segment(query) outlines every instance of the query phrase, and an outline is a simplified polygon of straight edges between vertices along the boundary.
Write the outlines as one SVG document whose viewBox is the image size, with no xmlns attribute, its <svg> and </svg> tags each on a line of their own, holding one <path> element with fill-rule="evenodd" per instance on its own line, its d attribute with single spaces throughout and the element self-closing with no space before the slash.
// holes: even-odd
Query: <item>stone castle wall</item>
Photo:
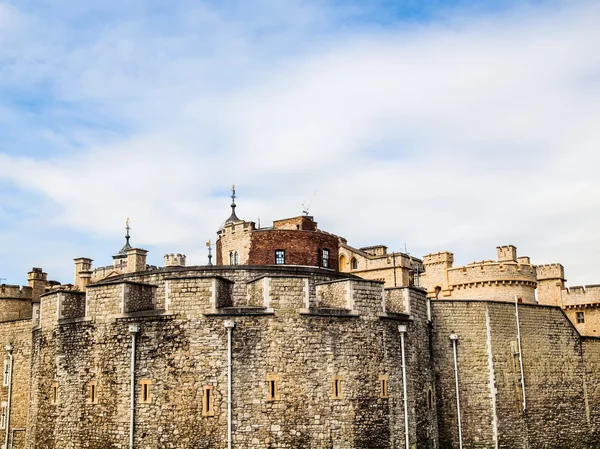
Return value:
<svg viewBox="0 0 600 449">
<path fill-rule="evenodd" d="M 449 252 L 442 252 L 426 255 L 423 260 L 425 272 L 420 279 L 420 283 L 427 290 L 429 298 L 448 299 L 482 299 L 498 301 L 514 301 L 516 296 L 524 303 L 536 304 L 536 296 L 535 291 L 537 284 L 536 267 L 531 264 L 528 257 L 517 257 L 516 248 L 510 245 L 497 248 L 498 256 L 498 261 L 487 260 L 453 268 L 454 255 Z"/>
<path fill-rule="evenodd" d="M 414 259 L 403 253 L 393 253 L 387 254 L 384 246 L 369 249 L 368 252 L 362 250 L 358 250 L 344 243 L 339 247 L 339 270 L 345 272 L 350 272 L 365 279 L 374 280 L 384 282 L 386 288 L 412 285 L 414 276 L 410 273 L 413 268 L 413 264 L 422 271 L 422 263 L 419 259 Z M 356 268 L 353 268 L 353 259 L 356 259 Z"/>
<path fill-rule="evenodd" d="M 518 352 L 517 327 L 514 303 L 451 300 L 432 302 L 434 334 L 433 342 L 437 387 L 440 433 L 440 447 L 458 447 L 458 439 L 453 355 L 450 333 L 458 334 L 458 369 L 463 438 L 470 447 L 541 448 L 573 448 L 594 447 L 598 443 L 596 431 L 600 422 L 596 403 L 590 401 L 590 394 L 597 396 L 600 377 L 592 368 L 596 366 L 600 355 L 600 346 L 597 342 L 580 337 L 572 325 L 559 308 L 519 304 L 519 318 L 522 344 L 526 407 L 523 413 L 523 392 Z M 587 351 L 582 350 L 585 341 Z"/>
<path fill-rule="evenodd" d="M 15 320 L 26 318 L 31 318 L 32 314 L 32 305 L 33 289 L 30 287 L 23 287 L 12 285 L 0 284 L 0 322 L 4 321 Z"/>
<path fill-rule="evenodd" d="M 32 394 L 29 445 L 37 449 L 126 447 L 128 438 L 129 420 L 129 371 L 131 338 L 127 328 L 132 322 L 140 325 L 136 367 L 136 398 L 141 394 L 140 380 L 151 381 L 151 403 L 136 405 L 136 447 L 184 448 L 226 448 L 227 334 L 223 321 L 233 318 L 233 413 L 234 447 L 271 448 L 376 448 L 403 447 L 404 425 L 399 323 L 409 324 L 406 340 L 410 440 L 419 447 L 434 447 L 437 431 L 434 406 L 427 407 L 427 394 L 433 383 L 430 358 L 426 300 L 421 290 L 409 289 L 402 295 L 414 321 L 407 321 L 409 315 L 385 313 L 382 284 L 356 279 L 338 282 L 351 289 L 350 301 L 339 302 L 340 295 L 347 299 L 348 293 L 331 289 L 330 298 L 340 309 L 318 308 L 319 283 L 343 278 L 340 274 L 324 272 L 316 268 L 266 269 L 243 267 L 204 270 L 198 267 L 168 269 L 128 276 L 88 287 L 85 316 L 59 320 L 56 311 L 62 300 L 58 292 L 41 297 L 41 326 L 33 334 Z M 155 285 L 154 309 L 127 313 L 123 311 L 125 281 Z M 203 391 L 210 387 L 215 401 L 212 413 L 203 413 Z M 47 399 L 53 382 L 59 383 L 60 399 L 57 405 Z M 88 404 L 88 385 L 97 382 L 98 404 Z M 277 398 L 270 401 L 268 379 L 277 379 Z M 389 397 L 380 397 L 381 376 L 387 376 Z M 341 397 L 332 397 L 334 379 L 341 380 Z"/>
<path fill-rule="evenodd" d="M 10 430 L 27 428 L 29 401 L 29 388 L 31 353 L 31 319 L 20 319 L 11 321 L 0 322 L 0 343 L 2 350 L 2 366 L 4 366 L 4 361 L 9 360 L 4 349 L 10 342 L 13 348 L 12 395 Z M 15 431 L 15 439 L 11 441 L 13 449 L 24 449 L 26 436 L 24 431 Z M 7 403 L 8 393 L 8 387 L 4 386 L 2 381 L 0 385 L 0 403 Z M 4 428 L 0 433 L 3 442 L 5 434 Z"/>
<path fill-rule="evenodd" d="M 216 247 L 216 261 L 217 265 L 231 265 L 230 260 L 230 252 L 238 252 L 238 264 L 243 265 L 247 264 L 250 252 L 252 231 L 254 230 L 254 223 L 241 221 L 234 223 L 228 223 L 221 229 L 219 238 Z"/>
</svg>

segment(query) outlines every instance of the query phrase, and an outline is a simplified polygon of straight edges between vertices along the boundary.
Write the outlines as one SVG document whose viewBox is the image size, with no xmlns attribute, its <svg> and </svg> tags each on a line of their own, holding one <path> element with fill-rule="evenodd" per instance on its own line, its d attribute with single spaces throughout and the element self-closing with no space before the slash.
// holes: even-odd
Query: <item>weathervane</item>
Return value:
<svg viewBox="0 0 600 449">
<path fill-rule="evenodd" d="M 208 247 L 208 266 L 213 265 L 212 262 L 212 254 L 211 252 L 212 248 L 212 244 L 210 239 L 206 242 L 206 246 Z"/>
</svg>

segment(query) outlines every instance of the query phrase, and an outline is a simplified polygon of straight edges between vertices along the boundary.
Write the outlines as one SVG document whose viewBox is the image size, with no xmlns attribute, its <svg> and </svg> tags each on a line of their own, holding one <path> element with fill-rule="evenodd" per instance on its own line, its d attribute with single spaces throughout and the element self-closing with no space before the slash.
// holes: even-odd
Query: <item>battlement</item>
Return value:
<svg viewBox="0 0 600 449">
<path fill-rule="evenodd" d="M 582 304 L 600 303 L 600 285 L 588 285 L 584 286 L 575 286 L 561 290 L 562 301 L 564 306 Z"/>
<path fill-rule="evenodd" d="M 33 297 L 33 287 L 24 286 L 1 284 L 0 287 L 0 299 L 28 300 L 31 301 Z"/>
<path fill-rule="evenodd" d="M 545 264 L 536 266 L 537 276 L 538 281 L 545 280 L 556 279 L 560 280 L 564 280 L 565 277 L 564 272 L 564 267 L 558 263 L 552 264 Z"/>
<path fill-rule="evenodd" d="M 450 252 L 444 251 L 442 252 L 434 253 L 423 256 L 423 265 L 443 264 L 447 265 L 448 268 L 452 267 L 454 260 L 454 254 Z"/>
<path fill-rule="evenodd" d="M 470 264 L 466 266 L 452 268 L 448 269 L 448 279 L 449 285 L 455 285 L 485 282 L 520 281 L 526 281 L 534 284 L 537 282 L 535 266 L 529 265 L 525 265 L 514 262 L 501 263 L 499 262 L 486 262 L 484 263 Z"/>
<path fill-rule="evenodd" d="M 376 245 L 374 246 L 373 246 L 358 248 L 362 251 L 373 256 L 383 256 L 387 254 L 387 246 L 383 245 Z"/>
<path fill-rule="evenodd" d="M 517 248 L 512 245 L 505 245 L 503 246 L 498 246 L 497 248 L 498 262 L 517 262 Z"/>
<path fill-rule="evenodd" d="M 236 233 L 236 231 L 247 232 L 256 230 L 256 226 L 254 222 L 250 221 L 240 221 L 236 222 L 231 222 L 225 223 L 221 230 L 219 232 L 220 236 L 233 233 Z"/>
<path fill-rule="evenodd" d="M 38 267 L 34 267 L 31 272 L 28 273 L 28 280 L 30 281 L 35 280 L 39 280 L 46 281 L 47 279 L 47 273 L 43 272 L 43 269 Z"/>
<path fill-rule="evenodd" d="M 176 254 L 170 253 L 172 254 L 165 254 L 164 259 L 164 266 L 167 267 L 182 267 L 186 266 L 186 255 L 180 254 Z"/>
</svg>

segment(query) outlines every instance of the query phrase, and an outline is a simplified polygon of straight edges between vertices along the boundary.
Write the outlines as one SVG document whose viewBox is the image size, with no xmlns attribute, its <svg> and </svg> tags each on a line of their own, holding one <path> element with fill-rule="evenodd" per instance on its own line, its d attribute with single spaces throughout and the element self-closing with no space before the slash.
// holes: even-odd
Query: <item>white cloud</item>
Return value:
<svg viewBox="0 0 600 449">
<path fill-rule="evenodd" d="M 138 244 L 155 246 L 156 252 L 187 251 L 191 263 L 202 263 L 205 242 L 228 214 L 226 190 L 233 181 L 239 186 L 239 216 L 265 221 L 301 213 L 301 204 L 319 189 L 311 210 L 324 229 L 346 236 L 353 245 L 384 243 L 420 256 L 429 251 L 454 250 L 459 263 L 495 257 L 495 245 L 513 243 L 536 262 L 564 262 L 570 281 L 597 283 L 594 256 L 600 248 L 594 229 L 600 217 L 594 206 L 600 199 L 600 182 L 594 174 L 599 161 L 600 57 L 598 53 L 600 8 L 594 2 L 523 8 L 501 14 L 482 16 L 456 14 L 444 21 L 391 28 L 328 29 L 336 19 L 331 10 L 295 6 L 275 11 L 275 18 L 257 14 L 232 18 L 210 8 L 193 9 L 179 32 L 153 32 L 149 24 L 131 18 L 71 48 L 58 30 L 41 65 L 41 73 L 52 80 L 52 95 L 71 106 L 84 122 L 75 124 L 67 109 L 60 128 L 40 125 L 31 131 L 64 148 L 75 139 L 78 145 L 54 157 L 18 156 L 18 140 L 0 148 L 0 179 L 8 179 L 24 191 L 34 192 L 54 207 L 42 223 L 57 229 L 75 229 L 101 239 L 114 238 L 117 250 L 123 217 L 132 215 Z M 64 252 L 64 266 L 44 267 L 70 274 L 69 258 L 82 255 Z M 39 56 L 41 49 L 26 41 L 22 47 Z M 22 60 L 30 67 L 32 59 L 27 53 Z M 111 254 L 88 254 L 99 259 Z"/>
</svg>

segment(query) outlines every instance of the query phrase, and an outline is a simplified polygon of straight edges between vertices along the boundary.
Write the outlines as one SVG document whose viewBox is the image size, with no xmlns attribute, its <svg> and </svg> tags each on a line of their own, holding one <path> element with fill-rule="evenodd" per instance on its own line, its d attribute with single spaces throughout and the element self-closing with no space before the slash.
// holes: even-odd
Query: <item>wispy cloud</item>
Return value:
<svg viewBox="0 0 600 449">
<path fill-rule="evenodd" d="M 77 6 L 47 9 L 27 3 L 0 4 L 0 28 L 0 193 L 12 205 L 0 208 L 2 245 L 13 264 L 0 263 L 3 277 L 19 278 L 33 265 L 45 263 L 53 275 L 69 282 L 71 258 L 86 255 L 103 265 L 120 245 L 120 224 L 128 214 L 135 225 L 135 243 L 151 248 L 155 264 L 166 251 L 186 252 L 191 263 L 204 263 L 204 241 L 211 237 L 228 213 L 227 187 L 238 184 L 240 217 L 265 221 L 301 213 L 301 204 L 319 189 L 311 210 L 324 229 L 346 236 L 353 245 L 385 243 L 394 248 L 407 247 L 415 256 L 444 249 L 455 251 L 459 262 L 493 257 L 496 244 L 514 243 L 537 262 L 564 262 L 570 280 L 595 283 L 594 256 L 600 247 L 594 228 L 600 217 L 594 206 L 600 198 L 600 184 L 594 173 L 599 161 L 600 56 L 598 52 L 600 8 L 595 2 L 518 4 L 486 12 L 479 2 L 459 9 L 441 3 L 429 10 L 385 8 L 383 2 L 367 11 L 356 4 L 264 1 L 220 4 L 185 2 L 173 9 L 158 2 L 132 2 L 117 16 L 110 1 L 92 9 Z"/>
</svg>

